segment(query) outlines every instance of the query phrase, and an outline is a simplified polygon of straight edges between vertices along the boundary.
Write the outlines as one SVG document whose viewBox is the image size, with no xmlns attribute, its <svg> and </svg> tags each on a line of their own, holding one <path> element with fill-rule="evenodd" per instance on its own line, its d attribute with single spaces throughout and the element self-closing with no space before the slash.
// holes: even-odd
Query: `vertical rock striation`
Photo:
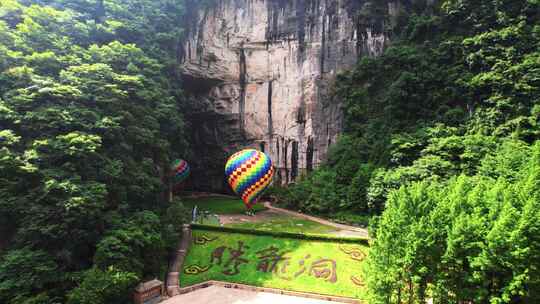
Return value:
<svg viewBox="0 0 540 304">
<path fill-rule="evenodd" d="M 250 146 L 261 149 L 270 155 L 277 169 L 277 176 L 282 183 L 292 182 L 303 171 L 312 169 L 325 159 L 330 144 L 334 142 L 341 129 L 341 117 L 340 102 L 330 95 L 330 84 L 337 73 L 353 66 L 361 56 L 376 56 L 382 52 L 389 40 L 388 27 L 402 6 L 398 1 L 326 0 L 223 0 L 203 5 L 199 1 L 191 0 L 188 4 L 188 28 L 181 52 L 181 67 L 187 91 L 206 106 L 206 112 L 200 114 L 194 122 L 197 159 L 210 153 L 217 163 L 222 163 L 228 154 L 237 149 Z M 200 171 L 198 184 L 207 189 L 218 190 L 222 182 L 222 172 Z M 216 165 L 213 170 L 223 169 Z M 209 167 L 206 159 L 204 167 Z"/>
</svg>

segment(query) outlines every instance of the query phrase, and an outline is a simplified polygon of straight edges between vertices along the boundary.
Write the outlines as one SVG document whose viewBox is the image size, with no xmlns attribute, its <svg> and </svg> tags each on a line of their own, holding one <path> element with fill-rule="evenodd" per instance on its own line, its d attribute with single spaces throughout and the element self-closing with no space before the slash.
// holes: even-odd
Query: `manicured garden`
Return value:
<svg viewBox="0 0 540 304">
<path fill-rule="evenodd" d="M 228 227 L 254 229 L 266 231 L 276 231 L 323 234 L 327 233 L 336 232 L 335 228 L 320 224 L 312 221 L 285 215 L 270 212 L 266 213 L 260 213 L 258 212 L 268 210 L 260 203 L 255 205 L 252 209 L 257 216 L 252 219 L 248 218 L 246 221 L 238 220 L 237 222 L 225 224 Z M 182 201 L 185 207 L 191 210 L 197 205 L 199 216 L 198 223 L 208 225 L 220 225 L 219 220 L 211 215 L 228 215 L 232 216 L 239 215 L 244 215 L 246 210 L 244 205 L 241 200 L 233 197 L 221 196 L 206 196 L 208 197 L 188 198 L 183 198 Z"/>
<path fill-rule="evenodd" d="M 231 230 L 219 231 L 217 227 L 211 229 L 195 225 L 193 229 L 193 242 L 183 266 L 180 282 L 183 287 L 211 280 L 216 280 L 297 291 L 363 299 L 365 293 L 361 266 L 368 251 L 367 241 L 363 240 L 336 237 L 264 232 L 260 230 L 251 232 Z"/>
</svg>

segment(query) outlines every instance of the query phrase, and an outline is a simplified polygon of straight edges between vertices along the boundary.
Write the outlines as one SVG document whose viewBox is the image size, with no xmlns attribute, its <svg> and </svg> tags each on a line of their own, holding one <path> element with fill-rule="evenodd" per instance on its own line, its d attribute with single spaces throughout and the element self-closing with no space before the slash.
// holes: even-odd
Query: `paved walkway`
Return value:
<svg viewBox="0 0 540 304">
<path fill-rule="evenodd" d="M 218 286 L 211 286 L 206 288 L 200 289 L 183 295 L 179 295 L 160 303 L 167 304 L 214 304 L 267 304 L 271 303 L 280 304 L 324 304 L 337 303 L 326 301 L 269 293 L 249 291 L 222 287 Z"/>
<path fill-rule="evenodd" d="M 367 229 L 336 223 L 327 220 L 312 216 L 285 209 L 277 207 L 272 206 L 270 202 L 263 202 L 264 206 L 273 211 L 309 220 L 325 225 L 336 228 L 336 229 L 340 230 L 340 235 L 345 236 L 358 236 L 367 238 L 369 237 Z"/>
</svg>

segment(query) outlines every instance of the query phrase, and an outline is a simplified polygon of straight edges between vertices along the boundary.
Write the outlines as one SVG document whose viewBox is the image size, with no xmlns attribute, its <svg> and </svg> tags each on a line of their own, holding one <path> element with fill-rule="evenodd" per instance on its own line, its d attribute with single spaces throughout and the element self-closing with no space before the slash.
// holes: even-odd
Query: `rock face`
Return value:
<svg viewBox="0 0 540 304">
<path fill-rule="evenodd" d="M 235 150 L 246 147 L 254 147 L 269 154 L 277 170 L 277 180 L 284 184 L 293 181 L 305 170 L 311 170 L 325 159 L 329 146 L 334 143 L 342 128 L 340 102 L 332 96 L 330 88 L 336 73 L 352 67 L 360 57 L 379 55 L 388 43 L 387 29 L 403 6 L 398 2 L 347 0 L 238 0 L 192 1 L 188 5 L 188 28 L 181 52 L 181 68 L 186 90 L 199 102 L 205 105 L 205 110 L 191 119 L 196 145 L 194 171 L 195 185 L 206 190 L 223 190 L 223 165 L 227 156 Z"/>
</svg>

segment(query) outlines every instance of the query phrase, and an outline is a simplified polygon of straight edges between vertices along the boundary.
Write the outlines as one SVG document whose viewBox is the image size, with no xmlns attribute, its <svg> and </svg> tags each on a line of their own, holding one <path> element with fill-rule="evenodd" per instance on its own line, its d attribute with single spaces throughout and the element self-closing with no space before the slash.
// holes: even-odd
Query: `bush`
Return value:
<svg viewBox="0 0 540 304">
<path fill-rule="evenodd" d="M 20 303 L 33 303 L 43 301 L 42 303 L 47 303 L 49 299 L 47 293 L 48 287 L 60 281 L 63 278 L 57 274 L 58 266 L 53 257 L 41 250 L 33 250 L 29 248 L 23 248 L 9 251 L 0 259 L 0 302 L 13 304 Z"/>
<path fill-rule="evenodd" d="M 270 236 L 282 238 L 289 238 L 306 240 L 321 241 L 339 242 L 350 243 L 362 243 L 368 245 L 368 239 L 365 239 L 353 237 L 346 237 L 327 235 L 312 234 L 287 232 L 267 231 L 252 229 L 243 228 L 225 227 L 207 225 L 195 224 L 191 224 L 191 228 L 194 230 L 202 230 L 215 231 L 235 233 L 257 235 Z"/>
<path fill-rule="evenodd" d="M 368 190 L 370 183 L 371 176 L 374 170 L 374 167 L 368 164 L 365 164 L 360 166 L 359 170 L 356 173 L 347 188 L 347 199 L 344 205 L 340 205 L 341 209 L 349 209 L 349 211 L 356 211 L 362 213 L 368 213 L 370 210 L 368 203 L 367 196 Z"/>
<path fill-rule="evenodd" d="M 137 275 L 131 272 L 120 271 L 111 266 L 107 270 L 102 270 L 95 268 L 90 269 L 83 274 L 83 279 L 80 285 L 76 288 L 70 291 L 67 296 L 68 299 L 67 304 L 97 304 L 120 303 L 128 303 L 132 301 L 131 296 L 134 288 L 139 279 Z"/>
<path fill-rule="evenodd" d="M 166 247 L 169 252 L 176 250 L 177 245 L 181 238 L 183 225 L 190 222 L 190 214 L 189 210 L 185 207 L 179 198 L 175 198 L 171 204 L 167 209 L 162 217 L 162 234 L 164 242 Z"/>
<path fill-rule="evenodd" d="M 136 275 L 142 278 L 155 275 L 159 273 L 161 266 L 161 262 L 165 256 L 165 251 L 164 244 L 161 233 L 161 225 L 159 219 L 156 214 L 148 211 L 136 214 L 126 221 L 118 228 L 113 230 L 98 243 L 96 252 L 94 258 L 94 263 L 97 268 L 104 271 L 112 267 L 120 271 L 134 271 Z"/>
<path fill-rule="evenodd" d="M 367 211 L 366 194 L 366 190 L 373 167 L 369 165 L 363 165 L 352 175 L 354 176 L 352 184 L 344 184 L 339 181 L 340 176 L 336 171 L 326 168 L 320 168 L 314 171 L 308 176 L 303 178 L 295 183 L 288 186 L 287 188 L 274 186 L 268 195 L 275 200 L 279 206 L 312 214 L 321 215 L 326 215 L 342 211 L 356 211 L 363 212 Z"/>
</svg>

